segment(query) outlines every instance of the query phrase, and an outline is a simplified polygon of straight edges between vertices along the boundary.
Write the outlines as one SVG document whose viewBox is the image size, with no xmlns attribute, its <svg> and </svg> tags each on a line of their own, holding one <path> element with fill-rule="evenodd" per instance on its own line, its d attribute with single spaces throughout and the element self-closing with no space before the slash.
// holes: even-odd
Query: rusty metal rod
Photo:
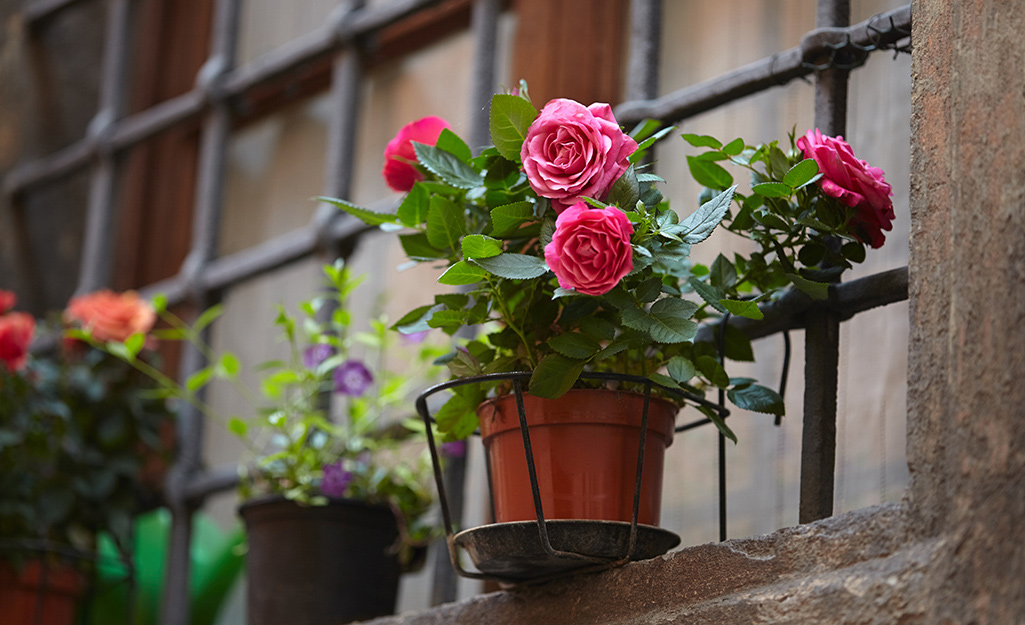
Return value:
<svg viewBox="0 0 1025 625">
<path fill-rule="evenodd" d="M 911 9 L 909 5 L 879 15 L 849 28 L 828 27 L 815 29 L 804 36 L 800 45 L 747 65 L 711 80 L 681 89 L 654 100 L 624 102 L 615 108 L 617 121 L 628 125 L 646 118 L 675 122 L 710 110 L 719 106 L 811 74 L 815 71 L 811 64 L 831 50 L 830 46 L 835 46 L 848 41 L 861 46 L 893 44 L 907 36 L 901 31 L 910 31 Z M 889 31 L 890 19 L 896 28 Z"/>
</svg>

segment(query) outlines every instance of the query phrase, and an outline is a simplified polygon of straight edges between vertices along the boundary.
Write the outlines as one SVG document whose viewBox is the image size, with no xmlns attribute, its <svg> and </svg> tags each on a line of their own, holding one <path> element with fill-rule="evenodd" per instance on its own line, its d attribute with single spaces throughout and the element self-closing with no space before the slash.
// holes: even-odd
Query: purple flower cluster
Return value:
<svg viewBox="0 0 1025 625">
<path fill-rule="evenodd" d="M 307 348 L 303 354 L 303 363 L 306 368 L 313 369 L 317 367 L 334 353 L 333 347 L 327 344 L 319 343 Z"/>
<path fill-rule="evenodd" d="M 352 473 L 344 469 L 342 460 L 335 463 L 323 466 L 323 477 L 321 483 L 320 489 L 323 494 L 329 497 L 343 497 L 345 491 L 352 479 Z"/>
<path fill-rule="evenodd" d="M 333 376 L 336 392 L 355 397 L 361 397 L 373 382 L 373 375 L 362 362 L 355 360 L 348 360 L 340 365 L 335 370 Z"/>
</svg>

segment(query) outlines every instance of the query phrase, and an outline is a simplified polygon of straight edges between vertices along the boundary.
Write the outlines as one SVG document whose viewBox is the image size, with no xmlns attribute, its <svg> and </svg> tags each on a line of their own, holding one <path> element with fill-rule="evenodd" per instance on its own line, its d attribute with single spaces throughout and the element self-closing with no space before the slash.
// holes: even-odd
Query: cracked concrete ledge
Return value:
<svg viewBox="0 0 1025 625">
<path fill-rule="evenodd" d="M 909 544 L 905 511 L 902 504 L 873 507 L 761 536 L 696 546 L 606 572 L 578 576 L 534 587 L 514 588 L 423 611 L 369 621 L 375 625 L 421 625 L 452 624 L 499 625 L 529 623 L 597 624 L 752 622 L 815 622 L 832 618 L 838 595 L 845 598 L 845 612 L 861 611 L 862 617 L 851 622 L 875 622 L 871 614 L 879 615 L 878 622 L 896 622 L 898 612 L 913 617 L 915 612 L 897 608 L 909 585 L 916 585 L 946 542 L 940 539 Z"/>
</svg>

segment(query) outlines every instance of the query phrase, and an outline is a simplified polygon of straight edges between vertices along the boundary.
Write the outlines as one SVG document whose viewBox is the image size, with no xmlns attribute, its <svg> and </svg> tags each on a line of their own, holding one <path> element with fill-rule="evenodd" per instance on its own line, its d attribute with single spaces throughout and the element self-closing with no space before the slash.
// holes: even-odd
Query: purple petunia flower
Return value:
<svg viewBox="0 0 1025 625">
<path fill-rule="evenodd" d="M 373 382 L 373 375 L 362 362 L 355 360 L 348 360 L 335 369 L 333 376 L 336 392 L 355 397 L 361 396 Z"/>
<path fill-rule="evenodd" d="M 401 340 L 403 344 L 410 345 L 421 344 L 425 339 L 429 331 L 428 329 L 424 331 L 407 334 L 401 334 Z"/>
<path fill-rule="evenodd" d="M 309 346 L 305 351 L 302 358 L 304 366 L 309 369 L 314 369 L 331 356 L 333 352 L 333 347 L 327 344 L 320 343 Z"/>
<path fill-rule="evenodd" d="M 352 473 L 344 469 L 342 460 L 335 463 L 323 466 L 323 476 L 320 487 L 321 492 L 328 497 L 342 497 L 345 491 L 352 479 Z"/>
<path fill-rule="evenodd" d="M 460 441 L 445 442 L 440 445 L 438 451 L 441 456 L 452 458 L 460 458 L 465 457 L 467 449 L 467 444 L 465 440 L 458 440 Z"/>
</svg>

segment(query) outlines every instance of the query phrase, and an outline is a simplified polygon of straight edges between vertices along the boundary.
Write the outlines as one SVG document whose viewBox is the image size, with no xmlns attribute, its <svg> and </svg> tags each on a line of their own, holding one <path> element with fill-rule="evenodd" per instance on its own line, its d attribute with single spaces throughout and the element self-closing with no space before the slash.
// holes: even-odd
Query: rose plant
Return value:
<svg viewBox="0 0 1025 625">
<path fill-rule="evenodd" d="M 406 558 L 412 553 L 408 548 L 423 543 L 434 530 L 423 517 L 434 501 L 428 487 L 431 467 L 424 452 L 410 462 L 391 461 L 411 431 L 400 424 L 385 428 L 385 418 L 400 416 L 412 390 L 429 372 L 429 362 L 441 353 L 429 344 L 411 344 L 413 366 L 408 375 L 389 371 L 384 365 L 385 352 L 395 347 L 384 319 L 371 320 L 371 331 L 351 332 L 351 316 L 344 303 L 363 279 L 353 277 L 340 261 L 323 269 L 333 288 L 322 295 L 300 304 L 301 319 L 279 306 L 274 323 L 287 347 L 287 357 L 258 365 L 261 376 L 259 392 L 250 388 L 238 377 L 242 365 L 232 352 L 216 353 L 203 338 L 203 330 L 224 312 L 219 304 L 205 311 L 191 327 L 166 309 L 166 299 L 159 295 L 154 301 L 156 313 L 169 327 L 160 333 L 164 340 L 186 340 L 201 349 L 210 363 L 180 383 L 136 358 L 137 336 L 112 333 L 98 324 L 71 334 L 124 359 L 157 382 L 163 395 L 190 404 L 213 420 L 222 423 L 246 445 L 246 454 L 240 461 L 240 495 L 244 501 L 273 494 L 303 505 L 324 505 L 331 499 L 345 498 L 392 506 L 401 522 Z M 224 415 L 205 400 L 201 390 L 217 378 L 229 382 L 252 416 Z M 345 417 L 334 422 L 328 412 L 327 396 L 340 398 Z M 326 306 L 334 306 L 326 320 L 318 321 L 318 313 Z"/>
<path fill-rule="evenodd" d="M 782 151 L 776 143 L 749 147 L 741 138 L 724 144 L 709 136 L 683 135 L 692 144 L 711 149 L 687 160 L 693 177 L 707 188 L 703 205 L 684 219 L 671 209 L 655 185 L 664 181 L 641 165 L 647 149 L 673 130 L 647 120 L 628 133 L 620 129 L 609 106 L 557 99 L 536 110 L 523 83 L 518 91 L 493 96 L 490 113 L 491 144 L 476 154 L 446 126 L 423 142 L 412 138 L 416 121 L 400 131 L 388 150 L 413 149 L 416 178 L 394 213 L 375 212 L 340 199 L 322 198 L 369 224 L 398 231 L 401 244 L 410 260 L 445 267 L 439 283 L 464 287 L 460 292 L 443 294 L 403 316 L 394 327 L 405 334 L 437 327 L 452 335 L 465 326 L 484 324 L 484 334 L 446 357 L 454 377 L 517 371 L 530 371 L 529 393 L 544 398 L 556 398 L 571 388 L 597 384 L 579 379 L 583 371 L 612 372 L 646 377 L 659 386 L 699 392 L 719 387 L 740 408 L 782 414 L 782 398 L 749 378 L 729 378 L 713 345 L 694 342 L 700 321 L 727 314 L 761 317 L 759 306 L 793 285 L 817 298 L 850 262 L 864 257 L 863 238 L 875 245 L 872 215 L 861 207 L 889 191 L 869 183 L 882 178 L 845 151 L 839 165 L 821 165 L 832 177 L 820 176 L 817 158 L 827 158 L 828 148 Z M 475 409 L 489 393 L 508 393 L 508 382 L 460 385 L 436 415 L 439 426 L 451 440 L 464 437 L 477 427 Z M 690 263 L 690 246 L 707 239 L 721 222 L 731 231 L 761 244 L 757 252 L 730 260 L 721 255 L 710 268 Z M 748 338 L 726 324 L 726 357 L 752 360 Z M 740 193 L 721 161 L 731 161 L 751 171 L 751 193 Z M 699 406 L 729 438 L 734 436 L 715 412 Z M 831 194 L 830 181 L 852 192 L 839 198 Z"/>
<path fill-rule="evenodd" d="M 152 339 L 153 310 L 133 293 L 100 292 L 74 298 L 60 318 L 37 324 L 30 314 L 10 311 L 17 301 L 13 293 L 0 290 L 0 482 L 0 539 L 18 544 L 39 540 L 93 552 L 99 532 L 108 532 L 120 548 L 128 547 L 132 516 L 156 502 L 159 480 L 153 480 L 153 466 L 166 460 L 168 443 L 163 440 L 173 419 L 166 401 L 151 394 L 155 384 L 119 359 L 75 341 L 62 343 L 58 340 L 64 328 L 101 327 L 116 334 L 129 326 L 138 339 L 138 359 L 156 366 L 159 362 Z M 123 315 L 132 322 L 124 326 L 115 320 Z"/>
</svg>

